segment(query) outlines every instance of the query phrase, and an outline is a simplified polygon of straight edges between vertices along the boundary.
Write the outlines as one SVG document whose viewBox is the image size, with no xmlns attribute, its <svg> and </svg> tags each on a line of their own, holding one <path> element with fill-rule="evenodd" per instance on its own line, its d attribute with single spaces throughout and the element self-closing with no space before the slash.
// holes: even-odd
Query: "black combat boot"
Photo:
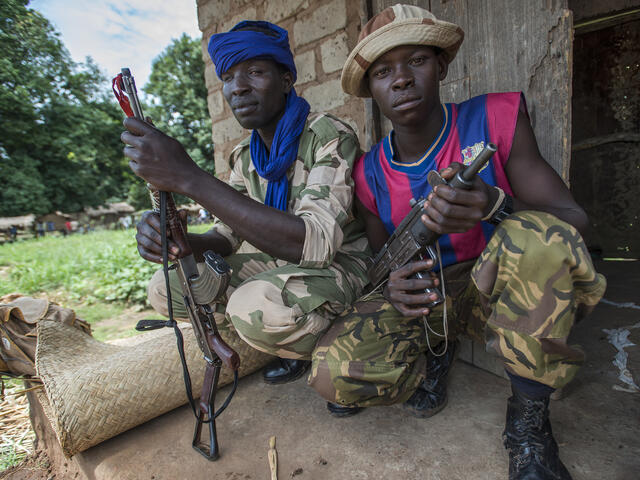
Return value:
<svg viewBox="0 0 640 480">
<path fill-rule="evenodd" d="M 293 381 L 301 377 L 308 369 L 311 363 L 310 361 L 279 358 L 277 358 L 267 365 L 262 371 L 264 383 L 273 384 L 281 384 Z"/>
<path fill-rule="evenodd" d="M 549 396 L 539 399 L 532 399 L 512 385 L 513 396 L 509 398 L 508 403 L 505 429 L 503 435 L 504 444 L 509 453 L 509 480 L 571 480 L 570 474 L 559 458 L 558 446 L 553 437 L 548 411 Z"/>
<path fill-rule="evenodd" d="M 448 401 L 447 392 L 447 379 L 450 368 L 453 363 L 458 343 L 456 341 L 449 343 L 446 353 L 440 356 L 436 356 L 427 351 L 427 376 L 418 387 L 415 393 L 403 404 L 403 408 L 413 415 L 420 418 L 427 418 L 432 416 L 444 409 Z M 441 346 L 440 345 L 433 350 L 438 351 Z"/>
<path fill-rule="evenodd" d="M 327 408 L 331 415 L 335 417 L 346 417 L 354 415 L 358 413 L 364 409 L 364 407 L 352 406 L 347 406 L 332 402 L 327 402 Z"/>
</svg>

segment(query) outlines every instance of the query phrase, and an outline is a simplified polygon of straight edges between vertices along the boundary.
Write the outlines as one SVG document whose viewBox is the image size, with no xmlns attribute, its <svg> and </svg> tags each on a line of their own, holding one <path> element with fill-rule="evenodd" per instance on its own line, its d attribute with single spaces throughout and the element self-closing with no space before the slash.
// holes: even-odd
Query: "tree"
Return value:
<svg viewBox="0 0 640 480">
<path fill-rule="evenodd" d="M 148 207 L 148 197 L 143 182 L 133 175 L 123 154 L 120 139 L 122 114 L 112 95 L 109 81 L 89 57 L 82 63 L 75 63 L 48 20 L 35 10 L 28 8 L 28 0 L 1 0 L 0 5 L 0 143 L 0 216 L 12 216 L 30 213 L 42 214 L 56 210 L 75 212 L 87 207 L 127 198 L 137 207 Z M 149 94 L 151 106 L 144 111 L 152 117 L 158 127 L 181 142 L 191 156 L 200 166 L 213 173 L 213 147 L 211 141 L 211 124 L 207 109 L 204 70 L 199 41 L 184 36 L 173 41 L 153 63 L 151 78 L 144 90 Z"/>
<path fill-rule="evenodd" d="M 37 213 L 43 213 L 49 210 L 51 203 L 46 197 L 40 167 L 41 163 L 37 158 L 38 145 L 34 142 L 25 140 L 38 138 L 44 122 L 38 108 L 50 104 L 52 94 L 68 73 L 69 59 L 60 42 L 45 19 L 35 12 L 26 8 L 27 1 L 8 0 L 0 3 L 0 43 L 4 46 L 0 51 L 0 150 L 2 154 L 0 174 L 6 184 L 0 191 L 0 211 L 4 215 L 17 215 L 31 210 Z"/>
<path fill-rule="evenodd" d="M 0 4 L 0 136 L 0 176 L 3 180 L 0 196 L 0 216 L 11 216 L 29 213 L 46 213 L 53 210 L 76 211 L 103 203 L 110 197 L 124 197 L 133 178 L 123 157 L 119 138 L 122 116 L 110 95 L 109 82 L 89 57 L 84 64 L 75 64 L 48 20 L 37 12 L 27 7 L 28 0 L 3 0 Z"/>
<path fill-rule="evenodd" d="M 207 104 L 207 93 L 204 77 L 204 64 L 202 57 L 200 41 L 183 34 L 179 39 L 175 39 L 153 62 L 149 80 L 143 88 L 148 105 L 144 109 L 145 115 L 151 117 L 156 127 L 180 142 L 191 157 L 199 166 L 210 173 L 214 174 L 213 147 L 211 136 L 211 124 Z M 148 208 L 149 196 L 143 183 L 139 182 L 131 185 L 127 199 L 128 203 L 137 208 Z M 176 203 L 192 202 L 187 198 L 176 194 Z"/>
<path fill-rule="evenodd" d="M 57 208 L 69 212 L 82 210 L 85 206 L 96 206 L 110 200 L 120 200 L 125 197 L 130 183 L 136 180 L 122 154 L 122 144 L 119 139 L 122 128 L 123 115 L 113 98 L 111 91 L 106 89 L 108 81 L 91 60 L 87 59 L 86 63 L 78 67 L 75 73 L 70 76 L 69 81 L 74 82 L 72 98 L 58 99 L 42 110 L 42 114 L 48 127 L 42 136 L 51 154 L 43 167 L 46 174 L 43 181 Z"/>
<path fill-rule="evenodd" d="M 158 128 L 180 141 L 194 161 L 202 168 L 214 174 L 213 147 L 211 136 L 212 126 L 207 107 L 207 91 L 204 79 L 204 66 L 200 41 L 183 34 L 181 38 L 175 40 L 153 61 L 151 75 L 143 90 L 150 96 L 149 114 Z"/>
</svg>

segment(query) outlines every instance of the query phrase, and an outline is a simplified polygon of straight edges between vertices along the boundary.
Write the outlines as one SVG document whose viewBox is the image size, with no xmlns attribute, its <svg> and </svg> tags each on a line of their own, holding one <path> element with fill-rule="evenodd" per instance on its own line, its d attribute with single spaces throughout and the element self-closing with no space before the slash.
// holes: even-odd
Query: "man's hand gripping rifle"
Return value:
<svg viewBox="0 0 640 480">
<path fill-rule="evenodd" d="M 163 231 L 162 239 L 163 261 L 167 290 L 169 317 L 169 322 L 148 323 L 142 322 L 136 327 L 143 330 L 165 326 L 172 326 L 176 332 L 180 354 L 183 365 L 187 395 L 196 416 L 196 424 L 193 441 L 193 447 L 209 460 L 215 460 L 219 456 L 215 419 L 228 406 L 237 386 L 240 360 L 238 354 L 224 342 L 218 331 L 211 306 L 214 301 L 226 292 L 230 276 L 230 268 L 223 258 L 211 251 L 204 252 L 205 268 L 202 272 L 198 271 L 197 265 L 182 222 L 177 211 L 172 195 L 168 192 L 160 192 L 151 185 L 147 185 L 150 191 L 154 210 L 160 214 Z M 168 278 L 167 231 L 180 250 L 179 258 L 174 266 L 180 280 L 184 303 L 199 346 L 202 351 L 207 365 L 201 395 L 197 408 L 192 396 L 190 379 L 184 356 L 181 332 L 173 319 L 171 293 Z M 114 92 L 127 116 L 144 120 L 133 77 L 128 68 L 123 68 L 121 72 L 113 81 Z M 216 412 L 214 407 L 215 395 L 222 363 L 234 372 L 234 384 L 231 392 L 221 407 Z M 209 423 L 209 443 L 201 442 L 203 423 Z"/>
<path fill-rule="evenodd" d="M 433 247 L 440 235 L 428 229 L 421 220 L 426 199 L 422 198 L 417 201 L 412 199 L 411 203 L 412 209 L 407 215 L 375 257 L 367 272 L 370 283 L 374 289 L 387 278 L 390 272 L 396 270 L 417 257 L 421 257 L 426 253 L 434 262 L 435 267 L 438 263 L 438 259 Z M 490 142 L 467 167 L 459 171 L 451 181 L 447 182 L 434 170 L 429 172 L 427 179 L 432 188 L 440 184 L 447 184 L 453 188 L 471 189 L 474 177 L 490 159 L 498 148 Z M 445 300 L 437 288 L 426 289 L 426 293 L 436 293 L 439 298 L 426 306 L 430 308 L 441 303 Z"/>
</svg>

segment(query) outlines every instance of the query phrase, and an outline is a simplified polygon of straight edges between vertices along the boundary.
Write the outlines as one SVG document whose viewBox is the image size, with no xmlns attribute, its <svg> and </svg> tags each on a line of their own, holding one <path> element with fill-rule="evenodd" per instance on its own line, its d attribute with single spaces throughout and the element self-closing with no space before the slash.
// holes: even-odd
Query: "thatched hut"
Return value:
<svg viewBox="0 0 640 480">
<path fill-rule="evenodd" d="M 135 209 L 130 205 L 124 202 L 114 202 L 116 203 L 111 203 L 95 208 L 87 207 L 85 210 L 86 215 L 88 216 L 90 221 L 105 226 L 109 226 L 115 224 L 121 218 L 125 216 L 132 215 L 135 213 Z"/>
</svg>

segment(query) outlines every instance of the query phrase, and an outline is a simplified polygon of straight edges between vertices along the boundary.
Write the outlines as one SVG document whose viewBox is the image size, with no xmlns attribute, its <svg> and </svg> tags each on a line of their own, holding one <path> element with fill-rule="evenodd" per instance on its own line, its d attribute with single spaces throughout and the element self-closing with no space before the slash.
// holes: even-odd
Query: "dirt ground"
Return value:
<svg viewBox="0 0 640 480">
<path fill-rule="evenodd" d="M 159 318 L 159 316 L 154 310 L 150 309 L 139 310 L 138 308 L 127 308 L 119 315 L 96 322 L 91 325 L 93 334 L 95 336 L 108 338 L 110 341 L 139 334 L 134 328 L 138 321 L 145 319 Z"/>
<path fill-rule="evenodd" d="M 231 405 L 217 422 L 222 456 L 217 462 L 207 462 L 190 448 L 194 418 L 187 406 L 181 407 L 65 460 L 53 441 L 46 444 L 50 457 L 39 453 L 21 465 L 0 475 L 6 480 L 127 479 L 173 480 L 182 478 L 231 480 L 270 478 L 267 458 L 268 438 L 277 436 L 280 479 L 316 480 L 385 478 L 391 480 L 493 480 L 506 478 L 507 456 L 501 441 L 509 383 L 504 379 L 460 361 L 454 366 L 449 384 L 449 404 L 444 411 L 429 420 L 417 420 L 399 408 L 370 408 L 352 418 L 336 419 L 327 414 L 325 403 L 303 380 L 280 386 L 264 385 L 258 372 L 243 379 Z M 603 329 L 630 329 L 633 346 L 628 347 L 628 368 L 637 383 L 640 370 L 640 273 L 638 262 L 599 265 L 598 269 L 608 277 L 607 302 L 601 303 L 592 315 L 578 325 L 569 341 L 582 345 L 587 353 L 587 361 L 567 390 L 564 398 L 552 403 L 551 412 L 554 434 L 560 446 L 562 458 L 575 480 L 605 479 L 633 480 L 640 470 L 639 397 L 621 385 L 618 370 L 613 362 L 616 352 Z M 226 386 L 219 394 L 223 398 L 228 390 Z M 40 446 L 49 440 L 44 436 Z"/>
<path fill-rule="evenodd" d="M 38 451 L 28 456 L 23 462 L 0 473 L 0 479 L 23 480 L 51 480 L 60 479 L 54 473 L 48 457 L 44 451 Z"/>
</svg>

